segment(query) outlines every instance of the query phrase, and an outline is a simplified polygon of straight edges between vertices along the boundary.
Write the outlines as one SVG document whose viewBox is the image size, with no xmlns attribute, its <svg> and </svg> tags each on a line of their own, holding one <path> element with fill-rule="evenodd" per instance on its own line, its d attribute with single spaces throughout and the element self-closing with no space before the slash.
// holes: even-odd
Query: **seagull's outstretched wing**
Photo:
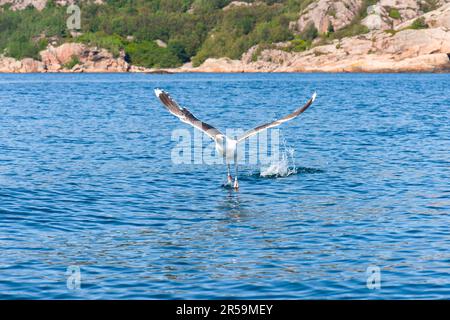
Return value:
<svg viewBox="0 0 450 320">
<path fill-rule="evenodd" d="M 167 108 L 169 112 L 178 117 L 181 121 L 191 125 L 196 128 L 204 132 L 214 140 L 216 140 L 218 136 L 224 136 L 220 131 L 208 124 L 201 121 L 194 116 L 188 109 L 181 107 L 172 99 L 168 93 L 160 89 L 154 89 L 155 94 Z"/>
<path fill-rule="evenodd" d="M 238 143 L 241 142 L 250 137 L 257 134 L 262 131 L 270 128 L 278 126 L 283 123 L 295 118 L 305 111 L 314 101 L 316 97 L 316 93 L 313 94 L 313 95 L 303 107 L 299 108 L 290 114 L 278 120 L 265 124 L 259 126 L 255 128 L 248 131 L 241 136 L 237 139 Z"/>
</svg>

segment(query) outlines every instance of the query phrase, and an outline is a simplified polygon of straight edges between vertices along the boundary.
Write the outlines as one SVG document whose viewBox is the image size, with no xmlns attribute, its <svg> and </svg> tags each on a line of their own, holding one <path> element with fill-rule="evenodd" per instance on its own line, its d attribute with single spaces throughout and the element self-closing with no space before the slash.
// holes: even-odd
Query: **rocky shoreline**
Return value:
<svg viewBox="0 0 450 320">
<path fill-rule="evenodd" d="M 416 18 L 400 23 L 393 29 L 376 29 L 364 34 L 332 41 L 324 44 L 316 43 L 313 48 L 302 52 L 289 52 L 285 50 L 286 43 L 277 43 L 266 49 L 254 46 L 238 60 L 226 58 L 209 58 L 197 68 L 188 63 L 178 68 L 158 69 L 135 66 L 128 63 L 124 51 L 115 56 L 105 49 L 93 47 L 78 43 L 65 43 L 56 47 L 50 45 L 40 53 L 40 60 L 28 58 L 18 60 L 8 57 L 0 56 L 0 73 L 91 73 L 120 72 L 173 73 L 202 72 L 234 73 L 251 72 L 356 72 L 379 73 L 416 72 L 450 72 L 450 3 L 421 16 L 428 27 L 421 29 L 410 28 Z"/>
<path fill-rule="evenodd" d="M 232 60 L 227 58 L 209 59 L 197 68 L 188 65 L 172 70 L 174 72 L 357 72 L 380 73 L 417 72 L 450 72 L 450 4 L 446 4 L 438 9 L 427 13 L 420 17 L 429 28 L 417 29 L 411 28 L 417 17 L 405 21 L 399 24 L 393 29 L 375 29 L 365 34 L 333 41 L 322 45 L 318 44 L 311 49 L 303 52 L 286 52 L 283 48 L 285 44 L 277 44 L 278 48 L 261 50 L 255 60 L 255 54 L 258 50 L 258 46 L 253 47 L 238 60 Z"/>
</svg>

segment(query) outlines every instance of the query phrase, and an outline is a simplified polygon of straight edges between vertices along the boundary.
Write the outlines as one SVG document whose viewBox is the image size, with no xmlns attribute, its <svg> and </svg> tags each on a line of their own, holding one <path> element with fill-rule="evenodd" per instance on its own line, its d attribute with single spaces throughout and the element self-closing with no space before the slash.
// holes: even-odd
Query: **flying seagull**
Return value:
<svg viewBox="0 0 450 320">
<path fill-rule="evenodd" d="M 278 120 L 261 125 L 248 131 L 236 139 L 233 139 L 228 137 L 212 126 L 198 119 L 187 109 L 183 107 L 180 107 L 178 103 L 174 101 L 168 93 L 160 89 L 157 88 L 154 90 L 155 94 L 166 107 L 168 111 L 177 117 L 182 121 L 202 131 L 214 140 L 216 150 L 220 156 L 224 157 L 227 165 L 227 181 L 228 185 L 231 185 L 233 180 L 230 171 L 230 163 L 234 161 L 235 167 L 235 177 L 233 187 L 237 190 L 239 186 L 237 177 L 238 173 L 237 162 L 237 145 L 246 139 L 264 130 L 278 126 L 283 123 L 295 118 L 305 111 L 314 101 L 316 97 L 316 91 L 306 103 L 305 105 L 297 109 L 290 114 Z"/>
</svg>

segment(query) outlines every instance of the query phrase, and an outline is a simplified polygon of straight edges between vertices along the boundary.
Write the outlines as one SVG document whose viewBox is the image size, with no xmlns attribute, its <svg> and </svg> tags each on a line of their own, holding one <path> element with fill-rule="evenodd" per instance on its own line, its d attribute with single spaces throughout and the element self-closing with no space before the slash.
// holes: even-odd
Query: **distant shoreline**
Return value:
<svg viewBox="0 0 450 320">
<path fill-rule="evenodd" d="M 395 71 L 391 70 L 383 71 L 227 71 L 229 72 L 221 71 L 191 71 L 169 72 L 136 72 L 132 71 L 124 72 L 114 72 L 110 71 L 102 72 L 73 72 L 69 71 L 65 72 L 56 72 L 52 71 L 46 72 L 0 72 L 0 75 L 10 75 L 17 74 L 15 75 L 34 74 L 74 74 L 137 74 L 160 75 L 196 74 L 450 74 L 450 69 L 446 70 L 439 70 L 433 71 L 427 70 Z"/>
</svg>

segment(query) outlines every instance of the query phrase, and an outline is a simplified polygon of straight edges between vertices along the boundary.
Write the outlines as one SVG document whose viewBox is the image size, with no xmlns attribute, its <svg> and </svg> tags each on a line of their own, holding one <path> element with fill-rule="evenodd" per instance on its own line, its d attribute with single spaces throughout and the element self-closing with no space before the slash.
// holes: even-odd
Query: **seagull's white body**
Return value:
<svg viewBox="0 0 450 320">
<path fill-rule="evenodd" d="M 279 125 L 296 117 L 305 111 L 314 101 L 316 97 L 316 92 L 303 107 L 297 109 L 287 116 L 269 123 L 264 124 L 246 132 L 242 136 L 237 139 L 233 139 L 226 136 L 218 130 L 210 125 L 201 121 L 194 116 L 188 109 L 180 107 L 167 93 L 160 89 L 155 89 L 155 94 L 167 108 L 169 112 L 178 117 L 181 121 L 191 125 L 202 131 L 209 136 L 215 141 L 215 149 L 220 156 L 224 157 L 227 165 L 228 173 L 228 184 L 231 184 L 232 180 L 230 172 L 230 163 L 234 162 L 236 170 L 236 174 L 234 182 L 234 188 L 237 189 L 239 188 L 237 177 L 237 145 L 252 136 L 257 134 L 262 131 Z"/>
<path fill-rule="evenodd" d="M 226 163 L 228 164 L 236 160 L 237 154 L 237 147 L 238 141 L 227 137 L 225 136 L 221 136 L 223 137 L 218 137 L 215 141 L 215 148 L 217 152 L 220 156 L 225 158 Z"/>
</svg>

